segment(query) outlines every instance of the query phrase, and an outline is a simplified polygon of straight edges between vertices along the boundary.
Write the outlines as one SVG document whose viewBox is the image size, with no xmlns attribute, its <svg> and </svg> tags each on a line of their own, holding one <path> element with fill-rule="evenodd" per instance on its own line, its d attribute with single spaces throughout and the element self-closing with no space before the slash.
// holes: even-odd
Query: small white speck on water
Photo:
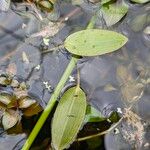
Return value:
<svg viewBox="0 0 150 150">
<path fill-rule="evenodd" d="M 122 112 L 121 108 L 117 108 L 117 112 L 121 114 L 122 114 Z"/>
<path fill-rule="evenodd" d="M 51 91 L 51 87 L 53 87 L 47 82 L 49 81 L 45 81 L 44 83 L 43 81 L 43 84 L 48 91 Z"/>
<path fill-rule="evenodd" d="M 73 76 L 69 76 L 69 82 L 75 82 L 75 78 Z"/>
<path fill-rule="evenodd" d="M 66 16 L 65 21 L 68 21 L 69 17 L 67 17 Z"/>
<path fill-rule="evenodd" d="M 119 134 L 120 132 L 118 128 L 115 128 L 114 130 L 114 134 Z"/>
<path fill-rule="evenodd" d="M 24 22 L 22 25 L 22 29 L 25 29 L 27 26 Z"/>
<path fill-rule="evenodd" d="M 39 71 L 41 67 L 42 66 L 38 65 L 34 68 L 38 71 Z"/>
<path fill-rule="evenodd" d="M 50 39 L 48 38 L 43 38 L 43 41 L 46 46 L 49 46 L 49 43 Z"/>
</svg>

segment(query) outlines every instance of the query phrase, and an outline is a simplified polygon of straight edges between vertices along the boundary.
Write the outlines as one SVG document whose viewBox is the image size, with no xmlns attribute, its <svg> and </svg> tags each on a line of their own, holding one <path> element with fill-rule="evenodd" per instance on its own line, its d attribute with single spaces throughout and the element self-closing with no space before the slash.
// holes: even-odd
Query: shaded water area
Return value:
<svg viewBox="0 0 150 150">
<path fill-rule="evenodd" d="M 122 20 L 112 27 L 107 27 L 103 16 L 99 13 L 96 23 L 96 28 L 108 29 L 120 32 L 127 36 L 129 40 L 125 46 L 120 50 L 113 53 L 95 57 L 83 57 L 78 63 L 66 85 L 63 90 L 64 91 L 69 87 L 76 84 L 77 72 L 78 67 L 80 71 L 81 88 L 86 92 L 88 103 L 100 111 L 104 117 L 109 117 L 112 111 L 116 111 L 119 109 L 126 110 L 133 104 L 132 108 L 139 117 L 131 118 L 136 120 L 135 122 L 141 121 L 140 122 L 138 127 L 142 128 L 142 134 L 139 133 L 139 130 L 126 127 L 130 125 L 123 121 L 118 128 L 119 133 L 112 132 L 102 137 L 82 142 L 74 142 L 69 149 L 86 149 L 129 150 L 136 146 L 137 149 L 149 149 L 150 133 L 150 90 L 150 34 L 145 32 L 145 28 L 150 27 L 150 4 L 141 5 L 129 3 L 129 10 L 127 14 Z M 37 15 L 30 6 L 25 3 L 16 3 L 12 4 L 11 9 L 7 12 L 0 12 L 0 68 L 1 74 L 10 74 L 21 83 L 24 82 L 27 88 L 27 94 L 36 100 L 44 109 L 53 91 L 60 79 L 71 57 L 65 49 L 61 47 L 53 51 L 47 51 L 50 49 L 62 45 L 65 38 L 73 32 L 85 29 L 91 17 L 97 10 L 97 6 L 90 3 L 83 3 L 80 7 L 64 1 L 57 4 L 54 13 L 47 14 L 43 14 L 45 17 L 43 21 L 40 21 Z M 11 149 L 20 150 L 25 141 L 27 136 L 31 131 L 35 124 L 40 114 L 30 117 L 22 116 L 22 130 L 17 134 L 8 134 L 1 126 L 0 131 L 0 150 L 13 150 Z M 55 21 L 66 18 L 64 17 L 75 10 L 75 13 L 66 21 L 65 21 L 60 31 L 53 36 L 48 41 L 48 45 L 44 42 L 42 36 L 32 36 L 48 25 L 50 21 Z M 50 124 L 52 116 L 51 114 L 37 138 L 32 149 L 48 149 L 50 145 Z M 107 121 L 104 121 L 100 123 L 88 123 L 84 126 L 79 134 L 79 137 L 90 135 L 107 129 L 112 124 Z M 6 91 L 11 94 L 15 91 L 9 86 L 1 86 L 0 91 Z M 135 142 L 132 134 L 136 133 L 137 139 Z M 97 145 L 92 143 L 100 143 Z M 143 137 L 138 137 L 139 134 Z"/>
</svg>

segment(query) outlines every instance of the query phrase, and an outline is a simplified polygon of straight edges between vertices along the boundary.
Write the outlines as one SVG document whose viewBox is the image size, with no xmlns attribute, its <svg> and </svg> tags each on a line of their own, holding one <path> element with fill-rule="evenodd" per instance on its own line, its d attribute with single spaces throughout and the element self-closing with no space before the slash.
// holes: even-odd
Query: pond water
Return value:
<svg viewBox="0 0 150 150">
<path fill-rule="evenodd" d="M 25 82 L 28 88 L 28 94 L 36 99 L 43 108 L 45 107 L 55 87 L 59 81 L 71 57 L 62 47 L 50 52 L 45 52 L 49 49 L 61 45 L 67 36 L 72 33 L 86 28 L 88 22 L 97 9 L 97 6 L 89 3 L 83 3 L 80 8 L 68 2 L 60 2 L 54 14 L 50 14 L 41 22 L 31 7 L 26 4 L 13 4 L 9 11 L 0 13 L 0 69 L 1 73 L 11 73 L 21 82 Z M 102 16 L 100 15 L 96 23 L 96 27 L 108 29 L 120 32 L 127 36 L 129 39 L 128 43 L 119 51 L 101 56 L 87 58 L 86 56 L 78 62 L 77 67 L 80 71 L 81 87 L 86 92 L 88 103 L 90 104 L 100 111 L 106 118 L 113 112 L 119 109 L 127 108 L 138 99 L 138 102 L 135 103 L 133 107 L 134 111 L 139 115 L 142 121 L 146 124 L 143 130 L 146 134 L 143 138 L 142 149 L 147 149 L 146 145 L 150 140 L 150 133 L 149 129 L 150 115 L 150 95 L 149 91 L 150 83 L 150 33 L 145 30 L 150 27 L 150 7 L 149 3 L 144 5 L 132 4 L 130 3 L 129 10 L 126 16 L 122 20 L 112 27 L 107 27 Z M 105 140 L 105 147 L 102 143 L 101 149 L 113 150 L 126 149 L 132 149 L 132 145 L 135 141 L 130 142 L 131 137 L 127 138 L 129 132 L 134 132 L 133 129 L 126 128 L 124 123 L 122 123 L 121 127 L 118 127 L 121 132 L 120 134 L 111 133 L 106 135 Z M 30 36 L 40 31 L 43 27 L 47 26 L 50 20 L 56 20 L 60 17 L 63 17 L 75 9 L 77 13 L 74 13 L 55 36 L 50 38 L 48 46 L 45 44 L 41 36 L 31 38 Z M 25 133 L 19 134 L 11 134 L 9 135 L 0 127 L 0 150 L 7 149 L 7 150 L 20 149 L 25 140 L 26 136 Z M 45 143 L 38 149 L 45 149 L 44 146 L 49 145 L 50 131 L 47 134 L 48 127 L 51 119 L 49 119 L 40 133 L 39 138 L 35 143 L 35 146 L 39 141 Z M 23 129 L 28 132 L 33 128 L 38 116 L 37 117 L 27 118 L 23 118 Z M 74 85 L 77 77 L 76 67 L 72 74 L 72 79 L 68 80 L 64 89 Z M 99 127 L 99 124 L 91 125 L 91 124 L 82 129 L 86 132 L 96 133 L 93 128 Z M 83 149 L 87 144 L 83 142 L 78 146 L 74 145 L 69 149 Z M 104 143 L 103 138 L 100 139 Z M 90 125 L 92 126 L 90 130 Z"/>
</svg>

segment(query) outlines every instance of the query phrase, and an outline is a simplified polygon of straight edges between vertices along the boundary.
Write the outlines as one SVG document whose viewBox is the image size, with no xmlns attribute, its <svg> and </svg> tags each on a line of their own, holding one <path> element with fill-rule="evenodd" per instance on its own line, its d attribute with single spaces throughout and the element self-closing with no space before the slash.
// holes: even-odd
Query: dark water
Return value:
<svg viewBox="0 0 150 150">
<path fill-rule="evenodd" d="M 96 24 L 97 28 L 102 28 L 109 29 L 121 32 L 129 38 L 128 43 L 120 51 L 102 56 L 86 58 L 80 60 L 77 66 L 80 70 L 81 86 L 87 94 L 87 99 L 90 104 L 102 112 L 104 116 L 108 117 L 111 112 L 117 110 L 117 108 L 125 108 L 134 102 L 135 97 L 139 98 L 138 102 L 134 105 L 134 110 L 148 125 L 150 116 L 150 96 L 149 92 L 150 76 L 150 33 L 144 33 L 146 27 L 150 26 L 150 4 L 140 5 L 130 4 L 130 9 L 126 16 L 118 23 L 111 28 L 107 27 L 102 16 L 99 16 Z M 37 32 L 48 23 L 48 19 L 56 20 L 60 17 L 62 17 L 78 7 L 69 3 L 61 2 L 58 7 L 59 11 L 55 14 L 46 16 L 48 17 L 42 23 L 30 12 L 33 12 L 31 8 L 24 5 L 17 4 L 12 6 L 12 9 L 7 12 L 0 12 L 0 71 L 5 72 L 10 64 L 16 64 L 16 71 L 15 75 L 25 81 L 28 86 L 28 93 L 36 97 L 41 105 L 45 107 L 51 95 L 51 93 L 59 81 L 70 59 L 70 55 L 63 49 L 43 54 L 42 51 L 48 48 L 44 45 L 41 37 L 35 38 L 29 38 L 30 35 Z M 96 11 L 97 7 L 91 4 L 84 3 L 81 10 L 69 19 L 59 33 L 50 39 L 49 48 L 62 44 L 65 38 L 71 33 L 85 28 L 92 15 Z M 105 136 L 105 146 L 107 150 L 131 149 L 132 147 L 120 135 L 116 137 L 113 133 Z M 0 142 L 0 150 L 6 149 L 8 150 L 12 150 L 15 145 L 22 139 L 24 139 L 25 134 L 17 135 L 8 135 L 2 131 Z M 28 58 L 30 64 L 23 63 L 22 52 L 25 52 Z M 82 146 L 72 147 L 72 149 L 84 149 L 85 143 L 81 143 Z M 146 131 L 148 135 L 146 135 L 144 143 L 150 140 L 149 137 L 149 131 Z M 50 90 L 46 88 L 44 82 L 46 82 L 52 86 Z M 76 84 L 73 82 L 67 82 L 66 87 Z M 72 72 L 72 76 L 76 79 L 76 69 Z M 23 144 L 24 140 L 19 144 L 19 146 Z M 28 17 L 23 15 L 29 13 Z M 49 134 L 45 136 L 49 139 Z M 122 140 L 126 144 L 122 145 Z M 119 144 L 119 148 L 115 146 Z M 94 133 L 93 129 L 90 130 Z"/>
</svg>

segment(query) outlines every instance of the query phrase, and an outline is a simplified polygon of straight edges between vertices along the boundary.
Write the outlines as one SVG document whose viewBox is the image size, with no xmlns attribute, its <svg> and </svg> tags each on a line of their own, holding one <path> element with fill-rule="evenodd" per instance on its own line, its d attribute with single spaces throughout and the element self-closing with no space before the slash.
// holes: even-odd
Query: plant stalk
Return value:
<svg viewBox="0 0 150 150">
<path fill-rule="evenodd" d="M 68 65 L 60 81 L 55 89 L 55 90 L 50 99 L 47 105 L 39 119 L 36 124 L 28 138 L 23 147 L 22 150 L 29 150 L 29 149 L 37 135 L 45 122 L 48 116 L 52 110 L 58 98 L 58 95 L 59 97 L 61 91 L 69 77 L 69 76 L 74 68 L 79 58 L 73 57 L 72 55 L 72 57 L 69 64 Z"/>
</svg>

